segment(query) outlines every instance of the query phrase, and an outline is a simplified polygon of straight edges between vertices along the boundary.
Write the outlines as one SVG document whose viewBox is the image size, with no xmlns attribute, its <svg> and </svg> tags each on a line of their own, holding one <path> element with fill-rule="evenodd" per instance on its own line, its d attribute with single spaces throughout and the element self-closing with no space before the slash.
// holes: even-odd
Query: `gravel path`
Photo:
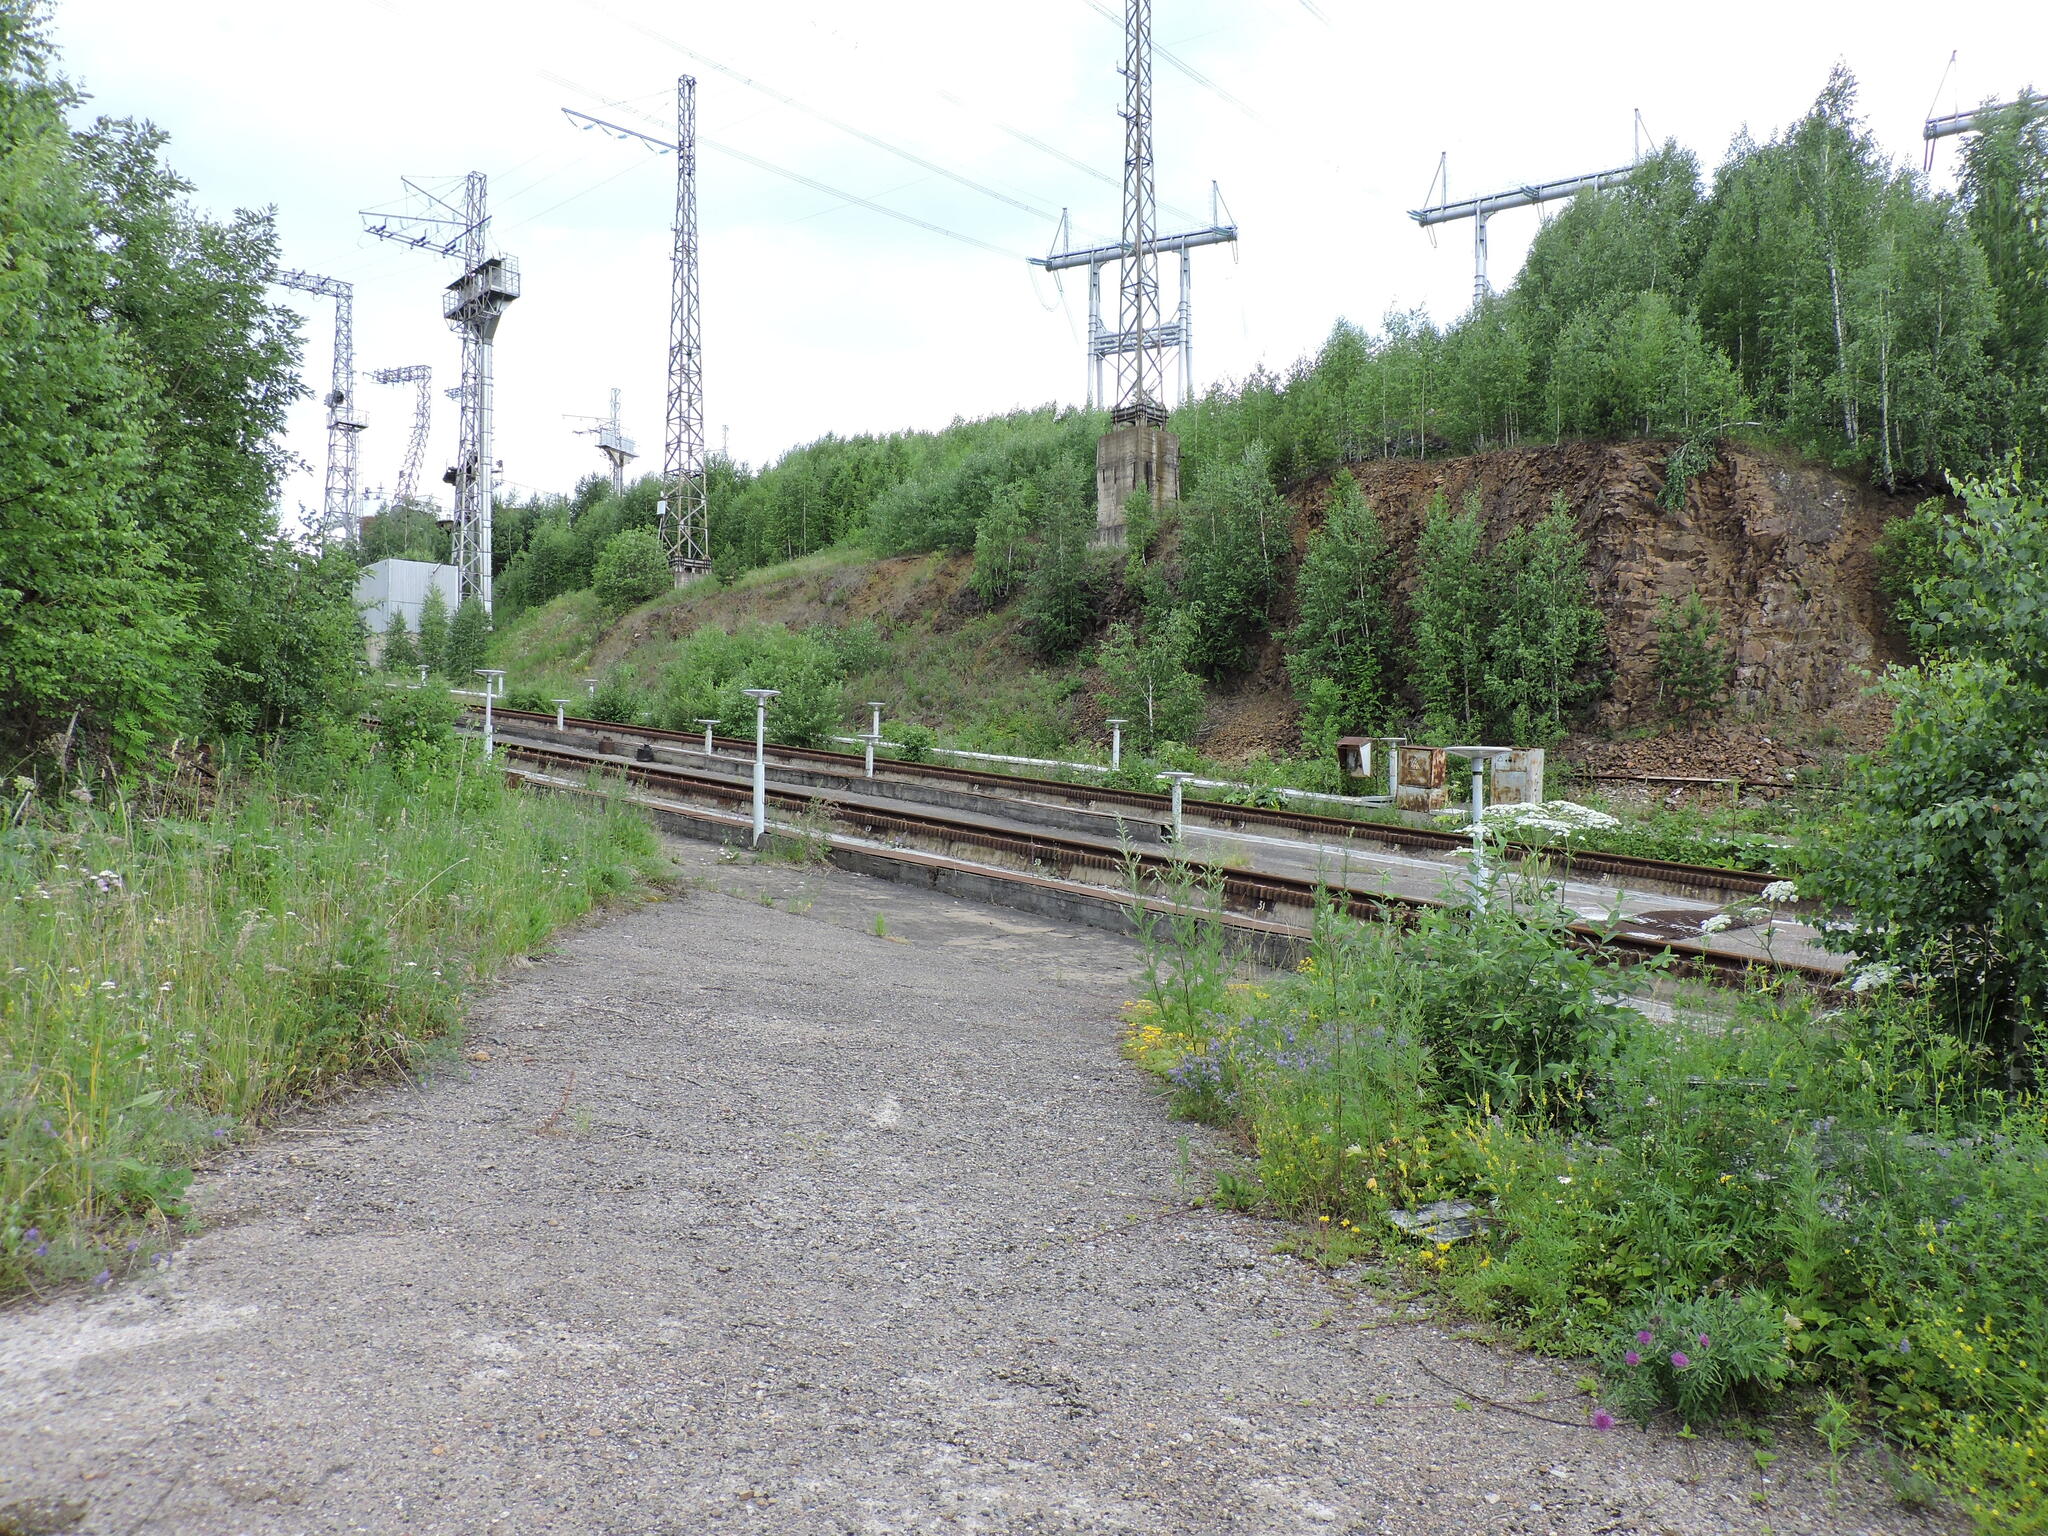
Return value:
<svg viewBox="0 0 2048 1536">
<path fill-rule="evenodd" d="M 464 1049 L 473 1059 L 418 1086 L 365 1093 L 228 1154 L 197 1186 L 208 1227 L 153 1278 L 0 1316 L 0 1532 L 1012 1533 L 1928 1532 L 1853 1469 L 1831 1493 L 1822 1461 L 1788 1444 L 1766 1478 L 1740 1446 L 1556 1424 L 1458 1400 L 1555 1398 L 1528 1413 L 1583 1419 L 1574 1368 L 1488 1348 L 1271 1250 L 1284 1228 L 1187 1204 L 1227 1149 L 1173 1122 L 1114 1046 L 1136 956 L 1115 938 L 836 873 L 717 863 L 707 849 L 675 849 L 708 887 L 580 930 L 479 1002 Z"/>
</svg>

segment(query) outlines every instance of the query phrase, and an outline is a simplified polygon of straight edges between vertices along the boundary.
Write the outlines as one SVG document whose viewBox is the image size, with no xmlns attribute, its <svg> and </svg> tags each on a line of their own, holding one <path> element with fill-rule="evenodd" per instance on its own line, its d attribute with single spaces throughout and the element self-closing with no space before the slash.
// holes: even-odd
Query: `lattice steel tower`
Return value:
<svg viewBox="0 0 2048 1536">
<path fill-rule="evenodd" d="M 695 121 L 695 79 L 684 75 L 677 82 L 676 184 L 667 403 L 661 528 L 675 585 L 680 586 L 710 569 L 703 400 L 696 190 Z"/>
<path fill-rule="evenodd" d="M 638 455 L 636 442 L 624 434 L 621 417 L 622 390 L 615 387 L 610 392 L 610 413 L 604 418 L 584 417 L 571 418 L 592 421 L 594 426 L 577 429 L 577 435 L 596 435 L 597 445 L 609 466 L 614 497 L 622 497 L 625 490 L 625 465 Z"/>
<path fill-rule="evenodd" d="M 1120 270 L 1120 328 L 1134 345 L 1117 355 L 1117 386 L 1112 418 L 1117 425 L 1165 424 L 1163 348 L 1156 339 L 1162 326 L 1154 242 L 1157 234 L 1151 103 L 1152 65 L 1151 0 L 1126 0 L 1123 74 L 1126 83 L 1122 243 L 1125 253 Z"/>
<path fill-rule="evenodd" d="M 325 398 L 328 414 L 327 464 L 322 509 L 319 521 L 311 531 L 316 542 L 347 541 L 356 536 L 358 507 L 358 436 L 366 426 L 356 405 L 352 334 L 352 284 L 346 281 L 296 270 L 277 273 L 275 280 L 282 287 L 335 299 L 335 327 L 330 390 Z"/>
<path fill-rule="evenodd" d="M 397 502 L 410 502 L 416 494 L 431 422 L 431 365 L 408 365 L 371 371 L 370 376 L 374 382 L 387 385 L 411 383 L 417 386 L 413 425 L 393 500 Z"/>
<path fill-rule="evenodd" d="M 370 234 L 460 259 L 464 271 L 443 293 L 443 317 L 463 339 L 458 460 L 443 476 L 454 490 L 451 560 L 457 571 L 460 597 L 477 597 L 488 615 L 492 607 L 491 525 L 496 467 L 493 455 L 493 345 L 498 324 L 508 306 L 520 296 L 519 267 L 513 258 L 488 253 L 487 177 L 475 171 L 464 177 L 461 207 L 407 179 L 408 192 L 427 201 L 427 211 L 392 213 L 365 212 Z M 454 233 L 422 233 L 420 226 L 436 226 Z"/>
</svg>

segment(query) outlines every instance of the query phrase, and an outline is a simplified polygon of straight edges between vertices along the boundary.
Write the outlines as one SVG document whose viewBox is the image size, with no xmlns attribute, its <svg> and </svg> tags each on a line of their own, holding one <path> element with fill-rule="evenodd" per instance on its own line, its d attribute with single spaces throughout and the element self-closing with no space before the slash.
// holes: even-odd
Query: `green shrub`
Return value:
<svg viewBox="0 0 2048 1536">
<path fill-rule="evenodd" d="M 607 612 L 617 614 L 663 594 L 673 587 L 673 578 L 658 534 L 638 527 L 617 533 L 602 546 L 594 565 L 591 584 Z"/>
</svg>

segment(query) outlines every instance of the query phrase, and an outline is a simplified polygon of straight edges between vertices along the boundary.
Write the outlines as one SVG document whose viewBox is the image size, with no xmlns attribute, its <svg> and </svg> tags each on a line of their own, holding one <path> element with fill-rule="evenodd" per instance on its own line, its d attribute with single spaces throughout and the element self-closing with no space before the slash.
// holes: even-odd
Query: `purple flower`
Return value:
<svg viewBox="0 0 2048 1536">
<path fill-rule="evenodd" d="M 94 1279 L 93 1284 L 97 1287 L 104 1287 L 111 1284 L 111 1270 L 103 1269 Z"/>
<path fill-rule="evenodd" d="M 1641 1355 L 1635 1350 L 1628 1350 L 1624 1356 L 1625 1364 L 1632 1369 L 1640 1365 Z"/>
<path fill-rule="evenodd" d="M 132 1254 L 139 1250 L 139 1241 L 130 1241 L 126 1247 L 126 1252 Z"/>
<path fill-rule="evenodd" d="M 1901 1354 L 1905 1354 L 1910 1352 L 1910 1340 L 1906 1337 L 1902 1336 L 1898 1342 L 1898 1349 Z"/>
<path fill-rule="evenodd" d="M 1704 1332 L 1698 1335 L 1698 1346 L 1703 1352 L 1711 1347 L 1711 1341 L 1709 1335 Z"/>
<path fill-rule="evenodd" d="M 1653 1334 L 1649 1329 L 1639 1330 L 1636 1336 L 1637 1341 L 1640 1345 L 1647 1346 L 1653 1342 Z"/>
<path fill-rule="evenodd" d="M 29 1244 L 33 1244 L 39 1241 L 41 1236 L 39 1227 L 32 1227 L 22 1234 L 22 1242 Z"/>
<path fill-rule="evenodd" d="M 1673 1368 L 1681 1370 L 1688 1368 L 1691 1362 L 1687 1355 L 1679 1351 L 1674 1351 L 1670 1357 Z"/>
<path fill-rule="evenodd" d="M 1595 1409 L 1591 1417 L 1591 1426 L 1598 1431 L 1606 1431 L 1614 1429 L 1616 1425 L 1616 1421 L 1610 1412 L 1604 1409 Z"/>
</svg>

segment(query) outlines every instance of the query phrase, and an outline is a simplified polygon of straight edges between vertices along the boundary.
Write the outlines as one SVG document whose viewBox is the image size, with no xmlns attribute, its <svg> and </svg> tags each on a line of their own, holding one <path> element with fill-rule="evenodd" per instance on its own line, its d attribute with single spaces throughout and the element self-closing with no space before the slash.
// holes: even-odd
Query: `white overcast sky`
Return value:
<svg viewBox="0 0 2048 1536">
<path fill-rule="evenodd" d="M 668 310 L 672 160 L 566 124 L 567 105 L 657 129 L 672 120 L 675 76 L 698 77 L 707 435 L 757 465 L 816 435 L 920 427 L 1083 394 L 1084 285 L 1069 275 L 1064 294 L 1023 259 L 1046 250 L 1063 206 L 1084 241 L 1114 240 L 1119 218 L 1121 0 L 667 0 L 336 0 L 57 0 L 56 31 L 68 72 L 105 112 L 149 118 L 172 134 L 169 156 L 211 210 L 275 205 L 286 263 L 354 281 L 358 369 L 427 362 L 437 371 L 431 489 L 451 454 L 459 345 L 439 319 L 439 291 L 455 264 L 365 236 L 357 210 L 394 204 L 401 178 L 490 173 L 494 244 L 521 260 L 525 291 L 498 333 L 498 449 L 512 490 L 565 490 L 602 461 L 569 415 L 599 415 L 616 385 L 645 469 L 659 469 Z M 1356 0 L 1155 0 L 1155 41 L 1215 87 L 1158 60 L 1154 129 L 1162 229 L 1206 221 L 1213 178 L 1242 231 L 1242 247 L 1195 254 L 1197 385 L 1293 362 L 1344 316 L 1368 326 L 1394 305 L 1452 318 L 1470 300 L 1470 225 L 1447 226 L 1435 245 L 1403 213 L 1419 204 L 1445 151 L 1453 197 L 1626 164 L 1635 116 L 1715 163 L 1739 127 L 1765 137 L 1808 105 L 1839 58 L 1860 76 L 1864 116 L 1887 149 L 1918 164 L 1922 117 L 2048 83 L 2048 6 L 2033 0 L 1843 3 L 1364 5 Z M 410 389 L 364 384 L 363 483 L 390 485 L 410 426 Z M 715 143 L 947 228 L 1008 256 L 914 228 L 730 157 Z M 316 501 L 324 414 L 310 398 L 294 412 L 289 445 L 314 467 L 286 488 L 285 505 Z M 1495 284 L 1517 270 L 1539 216 L 1524 210 L 1491 223 Z M 306 381 L 325 389 L 332 313 L 307 299 Z M 1956 152 L 1948 140 L 1935 168 L 1947 180 Z"/>
</svg>

